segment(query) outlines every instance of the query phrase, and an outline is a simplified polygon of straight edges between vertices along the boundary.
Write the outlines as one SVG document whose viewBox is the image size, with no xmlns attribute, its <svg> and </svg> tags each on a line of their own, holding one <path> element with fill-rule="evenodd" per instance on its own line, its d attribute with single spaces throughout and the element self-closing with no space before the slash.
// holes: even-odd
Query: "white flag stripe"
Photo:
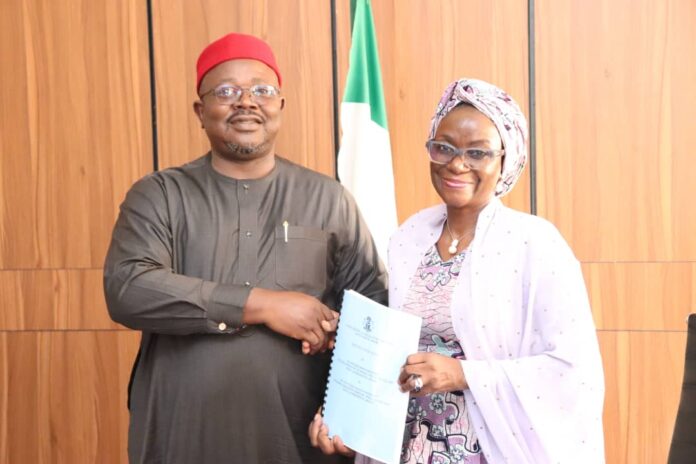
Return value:
<svg viewBox="0 0 696 464">
<path fill-rule="evenodd" d="M 386 262 L 388 241 L 391 234 L 396 230 L 398 223 L 397 219 L 389 133 L 371 119 L 370 106 L 365 103 L 353 103 L 343 102 L 341 106 L 341 124 L 343 132 L 342 142 L 338 158 L 338 172 L 341 182 L 353 195 L 372 234 L 381 258 Z"/>
</svg>

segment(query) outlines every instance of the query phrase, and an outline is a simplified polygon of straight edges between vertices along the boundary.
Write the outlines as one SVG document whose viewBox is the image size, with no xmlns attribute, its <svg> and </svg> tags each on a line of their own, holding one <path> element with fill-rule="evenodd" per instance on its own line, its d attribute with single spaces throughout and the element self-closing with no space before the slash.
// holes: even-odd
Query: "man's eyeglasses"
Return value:
<svg viewBox="0 0 696 464">
<path fill-rule="evenodd" d="M 280 94 L 280 90 L 273 85 L 265 84 L 260 84 L 254 85 L 248 88 L 244 88 L 228 84 L 222 84 L 200 95 L 199 98 L 202 99 L 209 94 L 213 94 L 219 104 L 226 105 L 236 103 L 242 99 L 244 92 L 248 92 L 252 101 L 260 106 L 266 104 L 277 98 Z"/>
<path fill-rule="evenodd" d="M 459 149 L 445 142 L 437 141 L 431 139 L 427 141 L 425 145 L 430 159 L 433 163 L 447 165 L 456 157 L 461 157 L 465 164 L 471 169 L 480 169 L 486 166 L 497 157 L 504 155 L 504 150 L 496 150 L 476 148 Z"/>
</svg>

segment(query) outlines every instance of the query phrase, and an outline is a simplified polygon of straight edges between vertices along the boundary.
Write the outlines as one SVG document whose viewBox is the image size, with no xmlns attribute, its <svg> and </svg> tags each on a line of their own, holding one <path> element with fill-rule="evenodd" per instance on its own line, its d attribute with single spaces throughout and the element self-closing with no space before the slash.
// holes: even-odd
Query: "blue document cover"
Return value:
<svg viewBox="0 0 696 464">
<path fill-rule="evenodd" d="M 407 356 L 417 352 L 422 320 L 417 316 L 388 308 L 353 291 L 345 291 L 326 393 L 324 409 L 324 420 L 331 436 L 338 435 L 348 447 L 360 453 L 388 464 L 398 463 L 402 444 L 409 394 L 399 391 L 398 380 L 401 366 L 405 363 Z"/>
</svg>

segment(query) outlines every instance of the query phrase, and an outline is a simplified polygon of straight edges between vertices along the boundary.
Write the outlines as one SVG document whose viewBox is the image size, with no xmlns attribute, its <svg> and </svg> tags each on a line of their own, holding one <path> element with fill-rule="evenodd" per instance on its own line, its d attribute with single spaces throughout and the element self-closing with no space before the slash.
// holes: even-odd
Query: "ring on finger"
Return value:
<svg viewBox="0 0 696 464">
<path fill-rule="evenodd" d="M 412 390 L 413 392 L 418 393 L 422 390 L 423 386 L 423 382 L 421 376 L 419 375 L 414 375 L 416 374 L 412 375 L 413 381 L 414 386 Z"/>
</svg>

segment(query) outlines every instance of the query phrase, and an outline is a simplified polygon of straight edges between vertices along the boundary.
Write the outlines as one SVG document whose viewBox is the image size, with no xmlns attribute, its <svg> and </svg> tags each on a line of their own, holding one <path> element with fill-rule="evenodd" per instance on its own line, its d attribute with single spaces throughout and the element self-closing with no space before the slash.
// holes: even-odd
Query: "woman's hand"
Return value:
<svg viewBox="0 0 696 464">
<path fill-rule="evenodd" d="M 415 396 L 421 396 L 437 392 L 444 392 L 462 390 L 468 387 L 460 360 L 436 353 L 421 352 L 408 356 L 406 363 L 402 368 L 398 381 L 402 392 L 410 391 Z M 416 391 L 419 383 L 422 383 L 420 390 Z"/>
<path fill-rule="evenodd" d="M 329 431 L 327 425 L 323 422 L 321 407 L 310 424 L 308 432 L 312 446 L 320 448 L 323 453 L 327 455 L 339 454 L 350 457 L 355 456 L 355 452 L 344 445 L 340 437 L 336 436 L 329 438 L 328 433 Z"/>
</svg>

